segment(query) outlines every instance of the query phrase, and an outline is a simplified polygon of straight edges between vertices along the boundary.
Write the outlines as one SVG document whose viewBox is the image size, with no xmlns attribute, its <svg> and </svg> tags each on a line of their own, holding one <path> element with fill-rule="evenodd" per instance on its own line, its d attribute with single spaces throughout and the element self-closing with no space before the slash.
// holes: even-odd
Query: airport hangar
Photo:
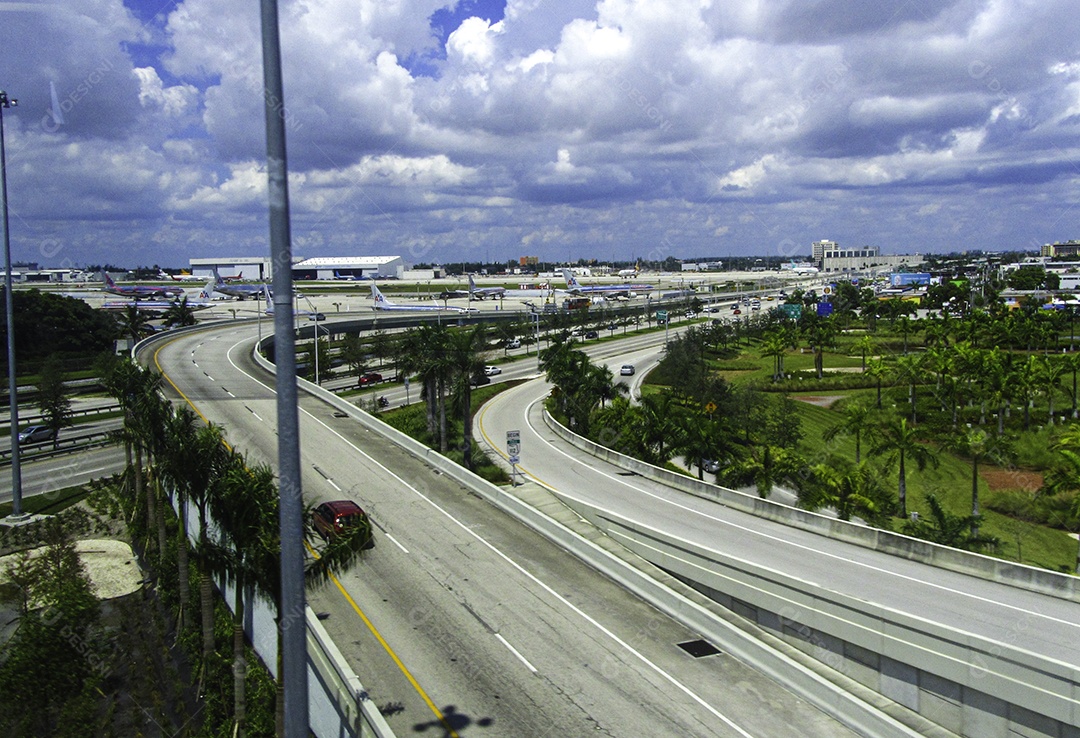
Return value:
<svg viewBox="0 0 1080 738">
<path fill-rule="evenodd" d="M 359 257 L 328 257 L 294 258 L 292 267 L 294 280 L 375 279 L 401 279 L 407 270 L 401 256 L 363 256 Z M 273 276 L 271 257 L 235 257 L 231 258 L 197 258 L 189 260 L 191 274 L 211 278 L 215 268 L 222 277 L 234 277 L 245 280 L 258 281 L 270 281 Z"/>
</svg>

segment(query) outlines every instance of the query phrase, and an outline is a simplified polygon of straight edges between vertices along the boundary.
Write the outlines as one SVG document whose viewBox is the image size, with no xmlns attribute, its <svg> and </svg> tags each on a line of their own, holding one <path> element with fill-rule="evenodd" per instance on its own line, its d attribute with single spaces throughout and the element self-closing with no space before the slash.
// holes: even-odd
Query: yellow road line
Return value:
<svg viewBox="0 0 1080 738">
<path fill-rule="evenodd" d="M 332 573 L 330 577 L 339 590 L 397 666 L 402 673 L 431 710 L 447 732 L 447 735 L 453 738 L 460 738 L 447 722 L 444 715 L 429 697 L 400 659 L 336 577 Z"/>
<path fill-rule="evenodd" d="M 171 379 L 162 367 L 159 360 L 159 352 L 181 338 L 178 337 L 162 343 L 153 353 L 153 358 L 155 366 L 160 374 L 201 419 L 205 422 L 209 423 L 209 421 L 196 406 L 176 384 Z"/>
<path fill-rule="evenodd" d="M 419 695 L 432 711 L 444 728 L 450 738 L 461 738 L 447 722 L 441 710 L 437 707 L 400 659 L 333 573 L 329 577 L 362 620 Z M 204 422 L 210 422 L 194 404 L 167 375 L 161 366 L 158 357 L 159 352 L 178 338 L 160 345 L 153 354 L 155 365 L 162 376 Z M 312 554 L 317 556 L 316 552 L 305 542 Z"/>
</svg>

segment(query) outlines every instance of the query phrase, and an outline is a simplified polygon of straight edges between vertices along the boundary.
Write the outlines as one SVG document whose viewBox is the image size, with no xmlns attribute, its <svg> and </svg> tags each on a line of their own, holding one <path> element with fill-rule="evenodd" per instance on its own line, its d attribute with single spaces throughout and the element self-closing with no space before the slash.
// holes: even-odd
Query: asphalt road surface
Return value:
<svg viewBox="0 0 1080 738">
<path fill-rule="evenodd" d="M 698 637 L 421 462 L 309 397 L 301 395 L 303 488 L 310 501 L 341 498 L 355 499 L 370 512 L 377 527 L 376 544 L 358 567 L 310 596 L 311 603 L 396 731 L 468 736 L 779 736 L 845 736 L 849 731 L 774 683 L 722 653 L 695 659 L 676 645 Z M 272 462 L 276 451 L 273 381 L 260 376 L 249 359 L 255 327 L 240 326 L 178 337 L 158 349 L 151 358 L 201 414 L 226 428 L 228 440 L 255 461 Z"/>
<path fill-rule="evenodd" d="M 518 467 L 530 478 L 556 490 L 564 497 L 583 501 L 704 548 L 841 593 L 995 642 L 1023 649 L 1070 666 L 1080 662 L 1080 604 L 903 559 L 776 523 L 683 493 L 626 472 L 566 444 L 543 425 L 542 400 L 550 388 L 537 381 L 503 392 L 485 405 L 477 419 L 480 435 L 496 453 L 505 456 L 502 440 L 509 429 L 520 431 L 521 462 Z M 624 355 L 627 361 L 649 359 L 646 350 Z"/>
</svg>

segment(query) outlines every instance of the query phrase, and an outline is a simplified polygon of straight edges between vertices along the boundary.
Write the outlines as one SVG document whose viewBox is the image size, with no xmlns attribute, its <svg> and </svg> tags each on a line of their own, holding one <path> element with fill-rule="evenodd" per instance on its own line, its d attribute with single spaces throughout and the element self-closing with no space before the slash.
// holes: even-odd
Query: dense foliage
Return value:
<svg viewBox="0 0 1080 738">
<path fill-rule="evenodd" d="M 90 307 L 85 301 L 35 289 L 14 291 L 12 297 L 14 310 L 16 363 L 21 372 L 34 371 L 45 357 L 54 354 L 64 358 L 65 368 L 75 369 L 80 361 L 111 351 L 118 332 L 116 321 L 108 314 Z M 0 301 L 0 340 L 6 345 L 7 337 L 5 302 Z M 2 363 L 6 367 L 6 352 Z"/>
</svg>

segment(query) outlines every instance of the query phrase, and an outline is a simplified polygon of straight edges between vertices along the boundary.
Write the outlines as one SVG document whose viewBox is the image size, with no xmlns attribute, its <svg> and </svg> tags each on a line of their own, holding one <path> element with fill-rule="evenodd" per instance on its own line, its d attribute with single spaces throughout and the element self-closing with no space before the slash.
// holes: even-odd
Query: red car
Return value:
<svg viewBox="0 0 1080 738">
<path fill-rule="evenodd" d="M 359 379 L 359 386 L 366 386 L 379 383 L 383 378 L 381 374 L 373 372 L 362 375 Z"/>
<path fill-rule="evenodd" d="M 370 531 L 370 523 L 366 514 L 362 508 L 354 502 L 349 500 L 339 500 L 321 503 L 314 510 L 312 521 L 313 529 L 326 541 L 362 525 Z"/>
</svg>

